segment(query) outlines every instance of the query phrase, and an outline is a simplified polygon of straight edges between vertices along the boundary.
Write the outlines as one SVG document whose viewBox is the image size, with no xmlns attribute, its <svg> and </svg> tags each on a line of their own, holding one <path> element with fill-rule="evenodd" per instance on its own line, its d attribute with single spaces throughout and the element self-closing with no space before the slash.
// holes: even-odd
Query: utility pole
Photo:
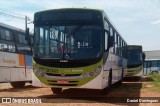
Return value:
<svg viewBox="0 0 160 106">
<path fill-rule="evenodd" d="M 25 31 L 27 31 L 27 18 L 29 17 L 25 16 Z"/>
<path fill-rule="evenodd" d="M 29 27 L 28 29 L 27 24 L 31 24 L 29 23 L 28 22 L 28 18 L 29 17 L 25 16 L 25 40 L 26 40 L 28 45 L 30 46 L 31 50 L 32 53 L 32 47 L 31 40 L 29 32 Z"/>
</svg>

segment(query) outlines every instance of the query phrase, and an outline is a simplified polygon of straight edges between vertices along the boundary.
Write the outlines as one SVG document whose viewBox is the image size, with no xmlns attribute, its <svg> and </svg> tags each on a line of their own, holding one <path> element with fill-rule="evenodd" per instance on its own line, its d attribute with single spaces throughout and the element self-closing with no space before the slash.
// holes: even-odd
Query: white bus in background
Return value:
<svg viewBox="0 0 160 106">
<path fill-rule="evenodd" d="M 12 87 L 16 87 L 15 88 L 24 86 L 26 82 L 32 82 L 32 58 L 31 53 L 32 55 L 31 48 L 27 43 L 25 39 L 25 31 L 19 29 L 2 23 L 0 23 L 0 83 L 11 83 Z"/>
<path fill-rule="evenodd" d="M 156 72 L 156 73 L 160 73 L 160 59 L 146 59 L 144 63 L 144 73 L 145 75 Z"/>
</svg>

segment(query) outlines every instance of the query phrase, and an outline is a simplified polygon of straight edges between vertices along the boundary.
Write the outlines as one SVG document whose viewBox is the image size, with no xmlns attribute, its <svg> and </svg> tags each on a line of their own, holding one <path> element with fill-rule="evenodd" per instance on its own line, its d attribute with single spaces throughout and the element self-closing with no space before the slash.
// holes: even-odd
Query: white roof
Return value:
<svg viewBox="0 0 160 106">
<path fill-rule="evenodd" d="M 160 59 L 160 50 L 155 50 L 153 51 L 144 51 L 144 52 L 146 55 L 146 59 Z"/>
<path fill-rule="evenodd" d="M 0 22 L 0 26 L 1 26 L 11 29 L 23 32 L 25 32 L 25 31 L 19 28 L 14 27 Z"/>
<path fill-rule="evenodd" d="M 160 59 L 145 59 L 145 61 L 149 61 L 160 60 Z"/>
</svg>

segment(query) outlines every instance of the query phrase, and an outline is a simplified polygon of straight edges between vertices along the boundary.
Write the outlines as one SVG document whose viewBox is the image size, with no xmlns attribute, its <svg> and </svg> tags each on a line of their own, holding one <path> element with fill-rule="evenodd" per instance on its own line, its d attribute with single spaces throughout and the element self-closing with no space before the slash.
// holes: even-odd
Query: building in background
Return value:
<svg viewBox="0 0 160 106">
<path fill-rule="evenodd" d="M 153 51 L 144 51 L 146 55 L 146 59 L 160 59 L 160 50 L 157 50 Z"/>
<path fill-rule="evenodd" d="M 144 51 L 144 52 L 146 55 L 146 57 L 144 65 L 144 74 L 147 74 L 155 72 L 160 72 L 160 50 L 156 50 L 154 51 Z"/>
</svg>

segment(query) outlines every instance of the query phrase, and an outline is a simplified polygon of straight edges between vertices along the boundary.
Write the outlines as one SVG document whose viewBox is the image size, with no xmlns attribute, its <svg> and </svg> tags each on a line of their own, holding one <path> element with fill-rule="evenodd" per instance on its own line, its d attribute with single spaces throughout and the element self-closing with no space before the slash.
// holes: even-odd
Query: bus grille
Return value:
<svg viewBox="0 0 160 106">
<path fill-rule="evenodd" d="M 64 74 L 58 74 L 46 73 L 48 76 L 60 76 L 69 77 L 80 76 L 82 74 L 68 74 L 62 75 Z"/>
</svg>

